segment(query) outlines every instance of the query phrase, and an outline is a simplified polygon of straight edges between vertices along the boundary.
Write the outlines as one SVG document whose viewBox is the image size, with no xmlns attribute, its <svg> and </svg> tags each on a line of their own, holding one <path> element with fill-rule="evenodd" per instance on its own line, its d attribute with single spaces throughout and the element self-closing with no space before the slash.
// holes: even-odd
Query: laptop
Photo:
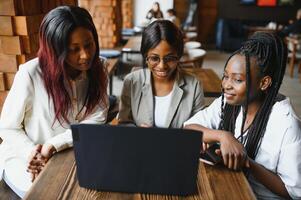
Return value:
<svg viewBox="0 0 301 200">
<path fill-rule="evenodd" d="M 197 193 L 197 179 L 202 133 L 197 131 L 181 129 L 151 128 L 86 124 L 71 125 L 73 140 L 75 157 L 77 168 L 77 175 L 80 186 L 85 188 L 104 191 L 119 192 L 156 194 L 175 195 L 191 195 Z"/>
</svg>

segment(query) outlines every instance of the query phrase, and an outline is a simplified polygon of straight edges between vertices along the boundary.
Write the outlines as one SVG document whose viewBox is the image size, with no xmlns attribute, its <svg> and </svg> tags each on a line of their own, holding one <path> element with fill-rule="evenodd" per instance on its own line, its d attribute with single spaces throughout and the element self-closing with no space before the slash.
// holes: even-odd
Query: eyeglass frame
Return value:
<svg viewBox="0 0 301 200">
<path fill-rule="evenodd" d="M 165 56 L 162 58 L 160 56 L 154 55 L 149 55 L 151 56 L 147 56 L 146 59 L 147 64 L 149 64 L 154 67 L 155 66 L 159 65 L 161 61 L 162 60 L 163 60 L 163 63 L 170 67 L 172 67 L 174 66 L 170 66 L 168 63 L 168 61 L 166 61 L 166 58 L 171 57 L 176 58 L 175 61 L 176 61 L 175 65 L 176 67 L 179 63 L 180 59 L 178 56 L 170 55 Z M 151 65 L 153 64 L 149 63 L 149 58 L 150 58 L 153 57 L 159 58 L 159 59 L 158 63 Z"/>
</svg>

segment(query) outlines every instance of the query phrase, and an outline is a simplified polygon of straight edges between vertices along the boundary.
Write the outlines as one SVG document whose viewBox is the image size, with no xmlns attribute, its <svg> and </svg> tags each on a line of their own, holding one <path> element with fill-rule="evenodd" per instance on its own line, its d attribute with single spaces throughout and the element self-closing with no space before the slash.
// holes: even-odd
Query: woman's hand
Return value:
<svg viewBox="0 0 301 200">
<path fill-rule="evenodd" d="M 143 123 L 139 125 L 141 126 L 139 127 L 150 128 L 151 126 L 151 125 L 144 123 Z"/>
<path fill-rule="evenodd" d="M 40 144 L 36 145 L 29 158 L 29 162 L 27 170 L 30 174 L 31 172 L 31 182 L 32 180 L 32 183 L 42 170 L 47 162 L 51 157 L 56 150 L 55 149 L 53 145 L 47 143 L 43 145 Z"/>
<path fill-rule="evenodd" d="M 55 147 L 51 144 L 46 143 L 42 146 L 41 150 L 41 154 L 45 160 L 46 159 L 48 161 L 56 151 Z"/>
<path fill-rule="evenodd" d="M 202 143 L 202 147 L 201 152 L 204 152 L 209 148 L 210 144 L 203 142 Z"/>
<path fill-rule="evenodd" d="M 238 170 L 246 166 L 247 156 L 244 147 L 230 132 L 224 131 L 223 131 L 221 136 L 220 139 L 220 150 L 217 150 L 216 153 L 221 155 L 223 159 L 224 165 L 228 167 L 229 169 Z"/>
<path fill-rule="evenodd" d="M 35 146 L 35 147 L 32 151 L 29 157 L 28 163 L 27 172 L 31 173 L 31 181 L 33 182 L 45 165 L 47 161 L 44 159 L 40 152 L 41 152 L 42 146 L 43 145 L 39 144 Z"/>
</svg>

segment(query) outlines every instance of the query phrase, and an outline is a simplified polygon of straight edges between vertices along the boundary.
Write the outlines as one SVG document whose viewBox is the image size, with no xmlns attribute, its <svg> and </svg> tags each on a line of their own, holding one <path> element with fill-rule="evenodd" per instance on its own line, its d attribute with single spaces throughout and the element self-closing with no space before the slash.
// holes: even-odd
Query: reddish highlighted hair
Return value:
<svg viewBox="0 0 301 200">
<path fill-rule="evenodd" d="M 77 27 L 82 27 L 92 32 L 96 47 L 96 53 L 91 67 L 87 72 L 89 82 L 84 104 L 86 108 L 84 117 L 88 116 L 97 106 L 107 107 L 107 72 L 98 55 L 99 49 L 98 36 L 91 17 L 87 10 L 79 7 L 69 6 L 61 6 L 52 10 L 46 15 L 41 24 L 39 34 L 39 41 L 40 47 L 38 52 L 38 56 L 41 70 L 42 70 L 42 78 L 49 98 L 53 101 L 55 116 L 54 123 L 56 119 L 62 124 L 64 121 L 70 123 L 67 116 L 71 108 L 71 100 L 66 88 L 65 82 L 68 78 L 66 71 L 65 62 L 68 51 L 68 43 L 70 35 Z"/>
</svg>

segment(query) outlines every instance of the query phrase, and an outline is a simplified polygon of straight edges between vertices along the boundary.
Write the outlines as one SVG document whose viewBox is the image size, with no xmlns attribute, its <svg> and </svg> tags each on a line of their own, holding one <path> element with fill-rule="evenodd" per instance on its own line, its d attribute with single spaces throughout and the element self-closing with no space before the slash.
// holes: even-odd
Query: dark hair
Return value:
<svg viewBox="0 0 301 200">
<path fill-rule="evenodd" d="M 183 55 L 184 45 L 183 39 L 183 35 L 180 29 L 177 28 L 171 21 L 167 20 L 157 20 L 148 25 L 147 27 L 144 31 L 142 37 L 141 45 L 141 49 L 140 50 L 143 57 L 144 68 L 146 64 L 145 64 L 147 54 L 150 49 L 154 48 L 163 40 L 164 40 L 177 52 L 177 56 L 180 57 Z"/>
<path fill-rule="evenodd" d="M 159 2 L 155 2 L 152 4 L 156 4 L 158 6 L 158 10 L 160 10 L 160 6 Z"/>
<path fill-rule="evenodd" d="M 175 16 L 176 15 L 176 11 L 173 9 L 168 9 L 167 12 L 170 13 Z"/>
<path fill-rule="evenodd" d="M 96 105 L 106 106 L 107 75 L 106 70 L 100 60 L 98 55 L 99 49 L 98 36 L 91 17 L 87 10 L 79 7 L 71 6 L 60 6 L 50 11 L 44 18 L 40 26 L 39 37 L 39 43 L 40 47 L 38 52 L 38 56 L 41 70 L 42 70 L 42 77 L 49 99 L 52 99 L 54 107 L 55 115 L 54 121 L 57 120 L 62 124 L 63 120 L 69 123 L 67 116 L 71 106 L 71 100 L 66 88 L 64 82 L 68 77 L 65 66 L 66 64 L 65 60 L 68 53 L 68 44 L 70 35 L 76 28 L 81 27 L 85 28 L 92 32 L 96 48 L 96 52 L 91 67 L 87 72 L 89 83 L 83 107 L 86 107 L 86 109 L 84 117 L 91 113 Z"/>
<path fill-rule="evenodd" d="M 243 116 L 241 131 L 241 135 L 242 137 L 249 101 L 249 94 L 251 82 L 250 65 L 250 59 L 255 57 L 255 61 L 260 70 L 259 72 L 261 76 L 270 76 L 272 80 L 271 86 L 267 89 L 267 93 L 260 108 L 257 112 L 252 124 L 248 131 L 247 137 L 244 141 L 241 136 L 241 143 L 246 143 L 245 147 L 249 157 L 255 159 L 264 134 L 271 110 L 274 104 L 285 73 L 287 57 L 287 49 L 282 39 L 274 33 L 256 32 L 244 43 L 240 49 L 231 55 L 226 63 L 225 67 L 232 56 L 236 54 L 244 55 L 246 60 L 246 86 L 247 88 L 246 93 L 247 99 L 244 105 Z M 227 104 L 224 107 L 224 95 L 222 92 L 222 106 L 221 104 L 222 111 L 220 129 L 229 131 L 234 133 L 236 119 L 239 113 L 240 106 L 236 106 Z"/>
</svg>

